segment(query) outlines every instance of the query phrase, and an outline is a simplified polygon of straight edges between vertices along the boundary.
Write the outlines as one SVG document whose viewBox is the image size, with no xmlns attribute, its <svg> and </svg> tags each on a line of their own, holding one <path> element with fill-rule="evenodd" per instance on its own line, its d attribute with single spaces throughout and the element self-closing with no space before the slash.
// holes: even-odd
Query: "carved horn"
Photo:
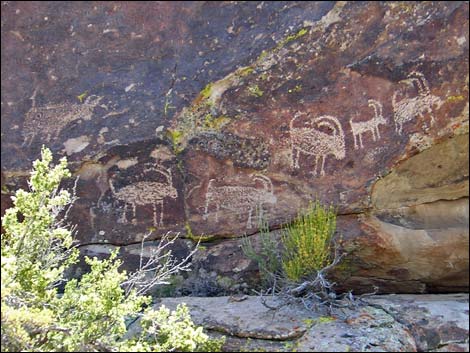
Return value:
<svg viewBox="0 0 470 353">
<path fill-rule="evenodd" d="M 256 180 L 260 180 L 266 186 L 267 184 L 268 188 L 264 187 L 271 193 L 273 193 L 273 186 L 271 180 L 267 177 L 263 175 L 259 174 L 255 174 L 253 179 Z"/>
<path fill-rule="evenodd" d="M 169 184 L 172 184 L 172 177 L 171 170 L 164 169 L 162 166 L 157 166 L 155 170 L 159 172 L 166 177 Z"/>
<path fill-rule="evenodd" d="M 382 105 L 378 101 L 371 99 L 368 101 L 369 105 L 369 106 L 373 108 L 375 112 L 375 116 L 376 118 L 380 116 L 382 116 Z"/>
<path fill-rule="evenodd" d="M 315 119 L 314 122 L 318 122 L 318 126 L 320 127 L 322 126 L 326 126 L 332 129 L 334 133 L 334 135 L 340 134 L 344 138 L 344 134 L 341 125 L 336 118 L 326 115 L 325 116 L 321 116 Z"/>
</svg>

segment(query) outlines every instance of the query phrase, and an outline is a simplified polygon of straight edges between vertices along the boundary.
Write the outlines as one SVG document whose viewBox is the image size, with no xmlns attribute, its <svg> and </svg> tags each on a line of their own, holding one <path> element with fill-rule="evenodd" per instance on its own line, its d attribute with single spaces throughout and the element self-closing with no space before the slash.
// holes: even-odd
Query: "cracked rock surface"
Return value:
<svg viewBox="0 0 470 353">
<path fill-rule="evenodd" d="M 369 304 L 354 310 L 346 309 L 331 316 L 324 316 L 306 309 L 302 304 L 284 306 L 277 310 L 272 310 L 263 305 L 259 297 L 248 296 L 242 301 L 237 301 L 230 297 L 200 298 L 191 297 L 177 298 L 163 298 L 155 307 L 163 305 L 174 310 L 179 303 L 187 303 L 196 324 L 201 325 L 213 336 L 226 335 L 225 351 L 295 351 L 332 352 L 355 351 L 376 352 L 451 351 L 468 351 L 469 315 L 468 309 L 469 299 L 468 294 L 450 294 L 448 295 L 383 295 L 366 298 Z M 129 329 L 129 335 L 134 334 L 139 328 L 137 322 Z M 273 305 L 277 299 L 268 299 L 268 304 Z"/>
<path fill-rule="evenodd" d="M 347 255 L 334 274 L 343 289 L 370 293 L 376 285 L 381 293 L 443 293 L 469 291 L 469 160 L 468 156 L 469 2 L 332 2 L 328 1 L 252 2 L 115 2 L 2 2 L 1 7 L 1 134 L 2 210 L 9 206 L 9 197 L 17 187 L 25 187 L 32 161 L 38 158 L 42 143 L 48 146 L 57 157 L 67 156 L 72 173 L 78 178 L 76 203 L 70 215 L 76 225 L 83 255 L 105 255 L 110 247 L 121 246 L 126 268 L 133 270 L 138 243 L 148 234 L 147 249 L 165 232 L 179 232 L 183 239 L 175 251 L 184 255 L 201 235 L 207 242 L 195 260 L 189 283 L 205 278 L 209 289 L 186 284 L 187 290 L 197 295 L 233 293 L 257 281 L 255 264 L 247 262 L 240 249 L 240 237 L 247 234 L 257 243 L 258 219 L 264 215 L 274 233 L 315 199 L 335 206 L 339 213 L 337 234 Z"/>
</svg>

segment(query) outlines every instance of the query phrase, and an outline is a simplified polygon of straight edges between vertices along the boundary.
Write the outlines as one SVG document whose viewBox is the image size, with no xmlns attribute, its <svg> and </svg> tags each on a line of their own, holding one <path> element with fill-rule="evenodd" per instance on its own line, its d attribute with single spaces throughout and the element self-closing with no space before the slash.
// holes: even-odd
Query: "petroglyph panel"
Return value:
<svg viewBox="0 0 470 353">
<path fill-rule="evenodd" d="M 407 79 L 398 82 L 403 86 L 395 91 L 392 98 L 392 104 L 394 113 L 395 127 L 397 133 L 401 135 L 403 131 L 403 124 L 418 117 L 423 118 L 426 113 L 429 114 L 430 120 L 430 126 L 434 126 L 435 120 L 433 109 L 437 110 L 442 106 L 443 102 L 440 97 L 431 94 L 429 85 L 425 77 L 421 72 L 414 71 L 409 74 Z M 405 86 L 412 87 L 412 91 L 414 91 L 418 94 L 410 97 L 409 93 L 410 89 L 404 90 Z M 402 99 L 398 99 L 401 95 Z"/>
<path fill-rule="evenodd" d="M 118 189 L 115 186 L 112 178 L 109 179 L 109 185 L 112 193 L 115 198 L 125 203 L 120 221 L 128 224 L 127 213 L 129 204 L 132 207 L 133 221 L 136 221 L 137 206 L 141 206 L 152 205 L 153 209 L 153 222 L 154 226 L 163 226 L 164 212 L 164 200 L 168 198 L 175 199 L 178 197 L 177 190 L 173 185 L 171 169 L 156 165 L 147 165 L 142 174 L 144 180 L 148 179 L 150 174 L 154 172 L 163 176 L 163 181 L 139 181 L 127 185 Z M 157 217 L 157 210 L 159 207 L 159 217 Z"/>
<path fill-rule="evenodd" d="M 209 217 L 209 212 L 215 210 L 215 223 L 219 221 L 218 213 L 222 209 L 228 210 L 240 215 L 246 214 L 248 212 L 246 228 L 252 229 L 252 216 L 256 213 L 260 218 L 263 214 L 263 205 L 269 204 L 272 205 L 276 203 L 277 199 L 273 191 L 273 186 L 270 178 L 259 174 L 254 174 L 251 179 L 259 185 L 257 186 L 246 186 L 216 185 L 221 183 L 214 179 L 210 179 L 205 196 L 205 206 L 203 219 L 207 220 Z"/>
<path fill-rule="evenodd" d="M 340 160 L 344 158 L 346 153 L 344 132 L 339 121 L 336 117 L 326 115 L 317 117 L 310 121 L 302 119 L 303 127 L 297 126 L 297 123 L 302 114 L 297 114 L 290 122 L 290 133 L 292 156 L 292 168 L 300 168 L 299 161 L 301 154 L 315 157 L 315 164 L 313 172 L 315 176 L 319 174 L 325 176 L 325 163 L 327 155 L 331 155 Z M 320 173 L 317 172 L 320 164 Z"/>
<path fill-rule="evenodd" d="M 366 255 L 374 243 L 379 250 L 389 245 L 384 238 L 360 225 L 357 214 L 372 212 L 370 195 L 378 180 L 419 152 L 468 131 L 468 2 L 301 2 L 285 4 L 274 2 L 67 2 L 67 7 L 51 2 L 2 2 L 2 173 L 12 191 L 17 186 L 15 173 L 31 170 L 31 162 L 40 157 L 40 143 L 49 144 L 56 159 L 68 154 L 71 172 L 81 175 L 77 186 L 78 199 L 70 214 L 81 243 L 133 244 L 150 232 L 153 240 L 168 231 L 184 233 L 187 225 L 194 235 L 212 236 L 223 249 L 224 239 L 257 233 L 256 212 L 242 206 L 256 204 L 242 188 L 263 189 L 262 183 L 249 178 L 257 172 L 270 178 L 275 189 L 276 203 L 262 202 L 262 212 L 269 212 L 269 228 L 277 229 L 291 220 L 311 199 L 334 205 L 339 214 L 351 215 L 351 222 L 338 232 L 354 244 L 362 236 Z M 108 184 L 111 177 L 116 194 L 125 188 L 140 195 L 154 189 L 153 183 L 168 184 L 166 177 L 155 171 L 142 175 L 148 161 L 170 171 L 178 197 L 159 195 L 137 201 L 138 195 L 115 197 Z M 386 263 L 373 273 L 366 271 L 372 278 L 389 278 L 396 290 L 409 290 L 409 283 L 419 279 L 393 275 L 398 266 Z M 439 196 L 442 188 L 459 189 L 468 176 L 459 168 L 439 184 L 423 181 L 438 188 L 429 192 Z M 71 110 L 95 104 L 80 93 L 87 92 L 104 98 L 93 108 L 82 110 L 82 118 L 66 123 L 56 115 L 75 120 Z M 468 273 L 468 263 L 457 272 L 444 271 L 447 283 L 435 281 L 441 290 L 452 290 L 453 279 Z M 227 187 L 226 198 L 233 196 L 242 205 L 230 210 L 227 200 L 218 200 L 214 194 L 215 187 Z M 202 254 L 223 265 L 227 251 Z M 350 118 L 355 124 L 382 115 L 388 125 L 375 120 L 351 130 Z M 352 263 L 359 266 L 350 276 L 362 276 L 364 259 L 353 257 Z M 377 115 L 367 101 L 371 98 L 383 104 L 383 113 Z M 330 116 L 340 122 L 344 136 L 332 121 L 320 123 L 316 118 Z M 36 86 L 39 90 L 35 106 L 28 100 Z M 437 171 L 447 171 L 439 163 L 426 163 Z M 34 112 L 51 116 L 36 121 Z M 263 95 L 246 94 L 255 88 Z M 451 247 L 440 252 L 452 254 Z M 455 158 L 446 152 L 446 161 Z M 207 188 L 212 178 L 212 194 Z"/>
<path fill-rule="evenodd" d="M 375 100 L 370 99 L 368 102 L 370 107 L 374 110 L 374 117 L 367 121 L 354 122 L 352 118 L 350 120 L 351 131 L 353 135 L 354 141 L 354 149 L 364 148 L 362 140 L 362 134 L 369 132 L 373 135 L 372 136 L 374 142 L 381 138 L 379 128 L 380 124 L 386 125 L 387 123 L 383 116 L 383 108 L 381 103 Z M 358 145 L 357 140 L 360 140 Z"/>
<path fill-rule="evenodd" d="M 83 104 L 78 104 L 66 103 L 55 105 L 49 105 L 41 107 L 36 107 L 35 98 L 36 90 L 32 98 L 33 102 L 33 106 L 26 114 L 23 129 L 23 135 L 24 139 L 23 146 L 30 146 L 36 136 L 39 135 L 44 141 L 49 142 L 53 139 L 56 139 L 62 130 L 71 122 L 82 119 L 87 120 L 91 119 L 95 108 L 103 97 L 99 97 L 94 95 L 88 97 Z"/>
</svg>

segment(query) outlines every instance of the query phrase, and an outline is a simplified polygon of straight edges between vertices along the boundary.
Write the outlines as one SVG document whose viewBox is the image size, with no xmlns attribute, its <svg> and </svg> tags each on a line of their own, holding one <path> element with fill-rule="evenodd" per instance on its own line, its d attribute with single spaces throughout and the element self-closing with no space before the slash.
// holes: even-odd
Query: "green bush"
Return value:
<svg viewBox="0 0 470 353">
<path fill-rule="evenodd" d="M 270 233 L 267 221 L 263 219 L 260 224 L 260 251 L 255 251 L 249 239 L 245 237 L 242 242 L 242 249 L 246 256 L 256 262 L 260 271 L 263 286 L 271 288 L 274 284 L 281 285 L 286 283 L 297 282 L 307 277 L 313 278 L 317 273 L 331 264 L 333 260 L 331 256 L 331 240 L 336 228 L 336 215 L 333 207 L 326 208 L 317 201 L 310 204 L 304 212 L 300 214 L 288 225 L 281 229 L 281 250 L 278 250 L 279 244 Z"/>
<path fill-rule="evenodd" d="M 262 285 L 264 288 L 274 286 L 276 278 L 280 275 L 282 268 L 281 256 L 278 250 L 278 242 L 271 236 L 269 229 L 269 225 L 266 219 L 260 218 L 259 228 L 260 238 L 260 250 L 256 251 L 253 247 L 249 238 L 244 236 L 242 239 L 242 250 L 246 256 L 257 263 L 259 269 Z"/>
<path fill-rule="evenodd" d="M 336 228 L 336 215 L 333 207 L 325 208 L 318 201 L 311 203 L 305 213 L 296 217 L 292 223 L 283 229 L 282 240 L 285 250 L 282 257 L 282 267 L 287 278 L 295 282 L 306 276 L 313 274 L 331 264 L 331 240 Z"/>
<path fill-rule="evenodd" d="M 13 198 L 14 206 L 6 211 L 2 221 L 4 232 L 1 238 L 1 350 L 6 352 L 21 351 L 193 351 L 211 351 L 220 350 L 223 340 L 212 340 L 191 322 L 187 308 L 183 305 L 171 314 L 165 307 L 158 310 L 147 309 L 144 314 L 139 314 L 144 305 L 150 305 L 151 297 L 139 295 L 137 288 L 126 289 L 123 284 L 128 283 L 130 278 L 136 278 L 119 271 L 120 262 L 117 258 L 117 249 L 107 260 L 85 259 L 92 269 L 79 280 L 74 279 L 67 282 L 63 294 L 58 294 L 57 285 L 64 281 L 64 271 L 78 261 L 78 250 L 73 244 L 72 234 L 61 215 L 66 214 L 73 201 L 72 195 L 67 190 L 58 190 L 62 179 L 70 176 L 65 157 L 55 167 L 51 167 L 52 155 L 48 149 L 42 148 L 42 159 L 34 162 L 29 184 L 30 191 L 18 190 Z M 143 315 L 144 329 L 139 337 L 129 340 L 123 339 L 127 322 Z M 159 259 L 163 261 L 173 261 L 167 252 Z"/>
</svg>

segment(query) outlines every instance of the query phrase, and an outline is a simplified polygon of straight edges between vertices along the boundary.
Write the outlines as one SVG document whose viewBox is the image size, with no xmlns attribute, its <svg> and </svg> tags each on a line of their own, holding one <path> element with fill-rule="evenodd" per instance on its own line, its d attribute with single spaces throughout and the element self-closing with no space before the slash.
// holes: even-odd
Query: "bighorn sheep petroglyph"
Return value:
<svg viewBox="0 0 470 353">
<path fill-rule="evenodd" d="M 252 213 L 258 209 L 258 216 L 261 216 L 263 209 L 263 204 L 273 204 L 277 202 L 277 199 L 273 192 L 273 186 L 271 180 L 266 176 L 255 174 L 252 180 L 261 182 L 263 188 L 258 188 L 254 186 L 214 186 L 215 179 L 211 179 L 208 184 L 206 194 L 206 201 L 203 219 L 208 220 L 209 207 L 215 206 L 216 210 L 215 215 L 215 221 L 218 222 L 218 213 L 220 209 L 225 209 L 241 215 L 248 210 L 247 228 L 252 228 Z"/>
<path fill-rule="evenodd" d="M 345 157 L 345 140 L 343 131 L 338 119 L 332 116 L 321 116 L 314 119 L 309 123 L 307 127 L 294 127 L 294 123 L 299 116 L 297 115 L 290 121 L 290 133 L 292 152 L 292 162 L 293 168 L 299 168 L 299 158 L 301 152 L 307 155 L 315 155 L 315 161 L 314 175 L 318 175 L 317 171 L 320 158 L 322 159 L 320 171 L 320 175 L 325 175 L 324 167 L 325 161 L 327 155 L 333 155 L 336 159 L 340 160 Z M 328 133 L 319 129 L 326 128 Z"/>
<path fill-rule="evenodd" d="M 123 222 L 127 222 L 126 214 L 128 204 L 132 205 L 133 215 L 134 219 L 136 216 L 136 206 L 138 205 L 142 206 L 152 204 L 153 206 L 153 222 L 154 226 L 157 226 L 157 204 L 160 205 L 160 220 L 158 224 L 159 226 L 163 226 L 163 221 L 164 213 L 163 209 L 164 199 L 169 197 L 173 199 L 177 199 L 177 191 L 173 185 L 171 171 L 160 166 L 144 169 L 144 172 L 149 172 L 154 171 L 159 173 L 165 177 L 165 182 L 151 181 L 141 181 L 133 183 L 116 190 L 111 177 L 109 180 L 109 184 L 113 195 L 119 200 L 123 201 L 125 205 L 122 217 Z"/>
<path fill-rule="evenodd" d="M 66 103 L 55 105 L 50 105 L 42 107 L 36 107 L 35 97 L 38 90 L 36 90 L 31 98 L 33 102 L 31 109 L 26 114 L 22 132 L 24 140 L 23 146 L 30 146 L 37 134 L 41 135 L 46 142 L 50 142 L 52 138 L 56 139 L 64 127 L 71 122 L 79 119 L 90 120 L 92 117 L 94 109 L 103 97 L 99 97 L 95 95 L 91 95 L 85 100 L 83 104 L 78 104 Z"/>
<path fill-rule="evenodd" d="M 392 98 L 392 104 L 394 112 L 395 128 L 397 133 L 401 135 L 403 130 L 403 124 L 417 117 L 417 116 L 422 117 L 428 112 L 430 116 L 430 125 L 433 126 L 435 119 L 433 113 L 433 107 L 436 106 L 436 110 L 440 108 L 443 102 L 439 97 L 431 94 L 429 85 L 423 74 L 416 71 L 414 71 L 409 74 L 408 79 L 399 81 L 399 83 L 403 83 L 416 88 L 418 95 L 413 97 L 406 97 L 401 100 L 397 100 L 397 97 L 401 90 L 395 91 Z"/>
<path fill-rule="evenodd" d="M 356 122 L 355 123 L 351 117 L 350 122 L 351 129 L 354 139 L 354 148 L 356 149 L 364 147 L 362 141 L 362 133 L 368 132 L 368 131 L 372 133 L 373 141 L 381 138 L 378 126 L 381 124 L 385 124 L 388 122 L 383 118 L 382 111 L 382 104 L 375 100 L 370 99 L 367 104 L 374 109 L 375 116 L 371 119 L 367 121 Z M 359 140 L 359 147 L 357 141 L 357 137 Z"/>
</svg>

